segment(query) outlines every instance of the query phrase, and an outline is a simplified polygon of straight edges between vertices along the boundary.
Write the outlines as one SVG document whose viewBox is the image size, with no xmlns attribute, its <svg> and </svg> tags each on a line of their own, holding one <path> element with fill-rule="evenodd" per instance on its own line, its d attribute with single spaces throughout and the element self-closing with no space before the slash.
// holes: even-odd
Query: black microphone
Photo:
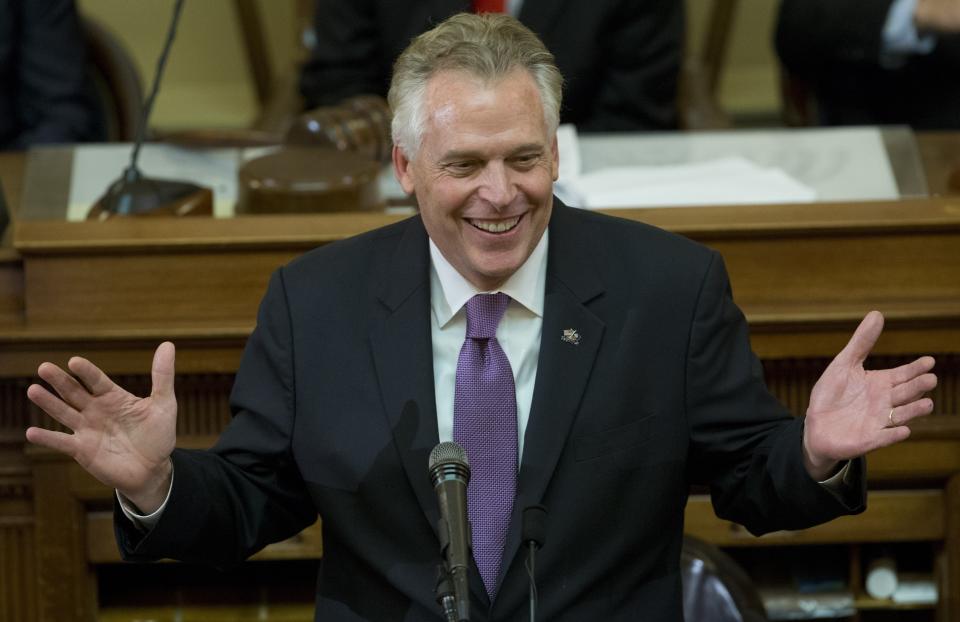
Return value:
<svg viewBox="0 0 960 622">
<path fill-rule="evenodd" d="M 542 505 L 535 505 L 524 508 L 522 515 L 521 541 L 528 547 L 528 554 L 526 566 L 529 579 L 529 622 L 535 622 L 538 597 L 535 579 L 535 551 L 542 547 L 545 541 L 546 529 L 546 508 Z"/>
<path fill-rule="evenodd" d="M 437 496 L 440 512 L 438 528 L 449 581 L 452 585 L 453 610 L 450 609 L 449 590 L 443 593 L 438 588 L 438 598 L 450 622 L 469 622 L 470 613 L 468 573 L 472 540 L 467 507 L 467 487 L 470 477 L 470 469 L 466 453 L 462 447 L 453 442 L 442 442 L 433 449 L 429 458 L 429 474 Z"/>
</svg>

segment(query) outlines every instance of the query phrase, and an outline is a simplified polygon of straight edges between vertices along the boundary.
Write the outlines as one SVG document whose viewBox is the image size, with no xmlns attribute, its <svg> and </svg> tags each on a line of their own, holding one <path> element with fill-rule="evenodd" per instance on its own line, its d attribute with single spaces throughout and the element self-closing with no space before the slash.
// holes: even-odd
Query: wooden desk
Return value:
<svg viewBox="0 0 960 622">
<path fill-rule="evenodd" d="M 67 462 L 23 453 L 22 428 L 44 418 L 28 404 L 23 393 L 40 360 L 63 362 L 73 353 L 88 355 L 134 392 L 146 392 L 151 354 L 159 340 L 172 339 L 178 343 L 180 441 L 189 445 L 217 434 L 227 420 L 227 394 L 262 291 L 273 269 L 306 249 L 397 220 L 398 216 L 359 213 L 317 216 L 255 216 L 225 220 L 131 220 L 96 223 L 18 221 L 13 249 L 0 252 L 0 310 L 0 550 L 6 550 L 0 568 L 18 581 L 0 581 L 0 619 L 54 620 L 66 610 L 79 620 L 92 620 L 97 608 L 94 586 L 96 564 L 112 561 L 102 544 L 105 491 Z M 754 347 L 763 359 L 771 388 L 795 413 L 803 413 L 810 386 L 865 312 L 876 307 L 887 314 L 887 329 L 877 348 L 877 366 L 920 353 L 936 353 L 942 382 L 935 395 L 939 417 L 917 427 L 917 438 L 871 457 L 871 511 L 800 535 L 779 535 L 756 541 L 715 519 L 701 498 L 693 498 L 686 517 L 692 532 L 730 547 L 812 542 L 844 543 L 854 551 L 862 543 L 904 538 L 937 544 L 945 560 L 939 620 L 960 620 L 960 492 L 956 416 L 960 411 L 960 198 L 950 197 L 891 202 L 616 211 L 616 215 L 651 222 L 717 248 L 726 259 L 736 295 L 750 322 Z M 0 157 L 0 169 L 11 164 L 16 177 L 16 158 Z M 317 555 L 319 550 L 306 547 L 296 555 Z M 8 194 L 16 195 L 16 184 L 5 184 Z"/>
</svg>

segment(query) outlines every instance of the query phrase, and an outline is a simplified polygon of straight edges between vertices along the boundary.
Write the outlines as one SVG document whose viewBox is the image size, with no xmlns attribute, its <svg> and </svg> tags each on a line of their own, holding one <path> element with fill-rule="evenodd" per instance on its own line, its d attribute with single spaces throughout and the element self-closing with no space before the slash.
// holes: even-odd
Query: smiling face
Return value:
<svg viewBox="0 0 960 622">
<path fill-rule="evenodd" d="M 463 71 L 441 70 L 428 81 L 424 101 L 424 128 L 421 144 L 413 159 L 408 159 L 399 147 L 394 147 L 393 157 L 395 172 L 405 192 L 416 194 L 426 231 L 447 260 L 464 277 L 484 292 L 498 287 L 526 261 L 546 230 L 552 207 L 552 185 L 559 173 L 556 134 L 548 130 L 539 93 L 532 77 L 525 69 L 516 69 L 490 85 Z"/>
</svg>

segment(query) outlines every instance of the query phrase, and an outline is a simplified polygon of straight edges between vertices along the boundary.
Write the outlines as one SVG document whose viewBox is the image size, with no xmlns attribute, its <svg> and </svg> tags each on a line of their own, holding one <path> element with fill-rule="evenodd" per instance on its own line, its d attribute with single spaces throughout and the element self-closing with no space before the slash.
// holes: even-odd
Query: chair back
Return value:
<svg viewBox="0 0 960 622">
<path fill-rule="evenodd" d="M 761 600 L 749 576 L 735 561 L 717 547 L 685 534 L 681 556 L 684 618 L 686 622 L 764 622 L 768 619 Z"/>
<path fill-rule="evenodd" d="M 88 53 L 88 74 L 93 83 L 106 120 L 107 136 L 108 141 L 122 141 L 129 142 L 135 139 L 143 105 L 143 89 L 138 71 L 130 55 L 115 36 L 99 23 L 87 17 L 82 17 L 81 25 Z"/>
</svg>

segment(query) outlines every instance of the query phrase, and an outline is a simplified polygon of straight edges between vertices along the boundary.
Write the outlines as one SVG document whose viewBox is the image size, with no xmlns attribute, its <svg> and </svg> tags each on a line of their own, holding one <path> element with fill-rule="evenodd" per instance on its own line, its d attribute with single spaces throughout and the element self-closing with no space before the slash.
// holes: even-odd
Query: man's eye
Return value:
<svg viewBox="0 0 960 622">
<path fill-rule="evenodd" d="M 447 170 L 455 174 L 465 174 L 473 171 L 477 166 L 476 162 L 470 161 L 464 161 L 460 162 L 451 162 L 446 165 Z"/>
<path fill-rule="evenodd" d="M 523 168 L 528 168 L 533 166 L 540 160 L 540 154 L 536 153 L 526 154 L 517 156 L 511 159 L 515 166 Z"/>
</svg>

